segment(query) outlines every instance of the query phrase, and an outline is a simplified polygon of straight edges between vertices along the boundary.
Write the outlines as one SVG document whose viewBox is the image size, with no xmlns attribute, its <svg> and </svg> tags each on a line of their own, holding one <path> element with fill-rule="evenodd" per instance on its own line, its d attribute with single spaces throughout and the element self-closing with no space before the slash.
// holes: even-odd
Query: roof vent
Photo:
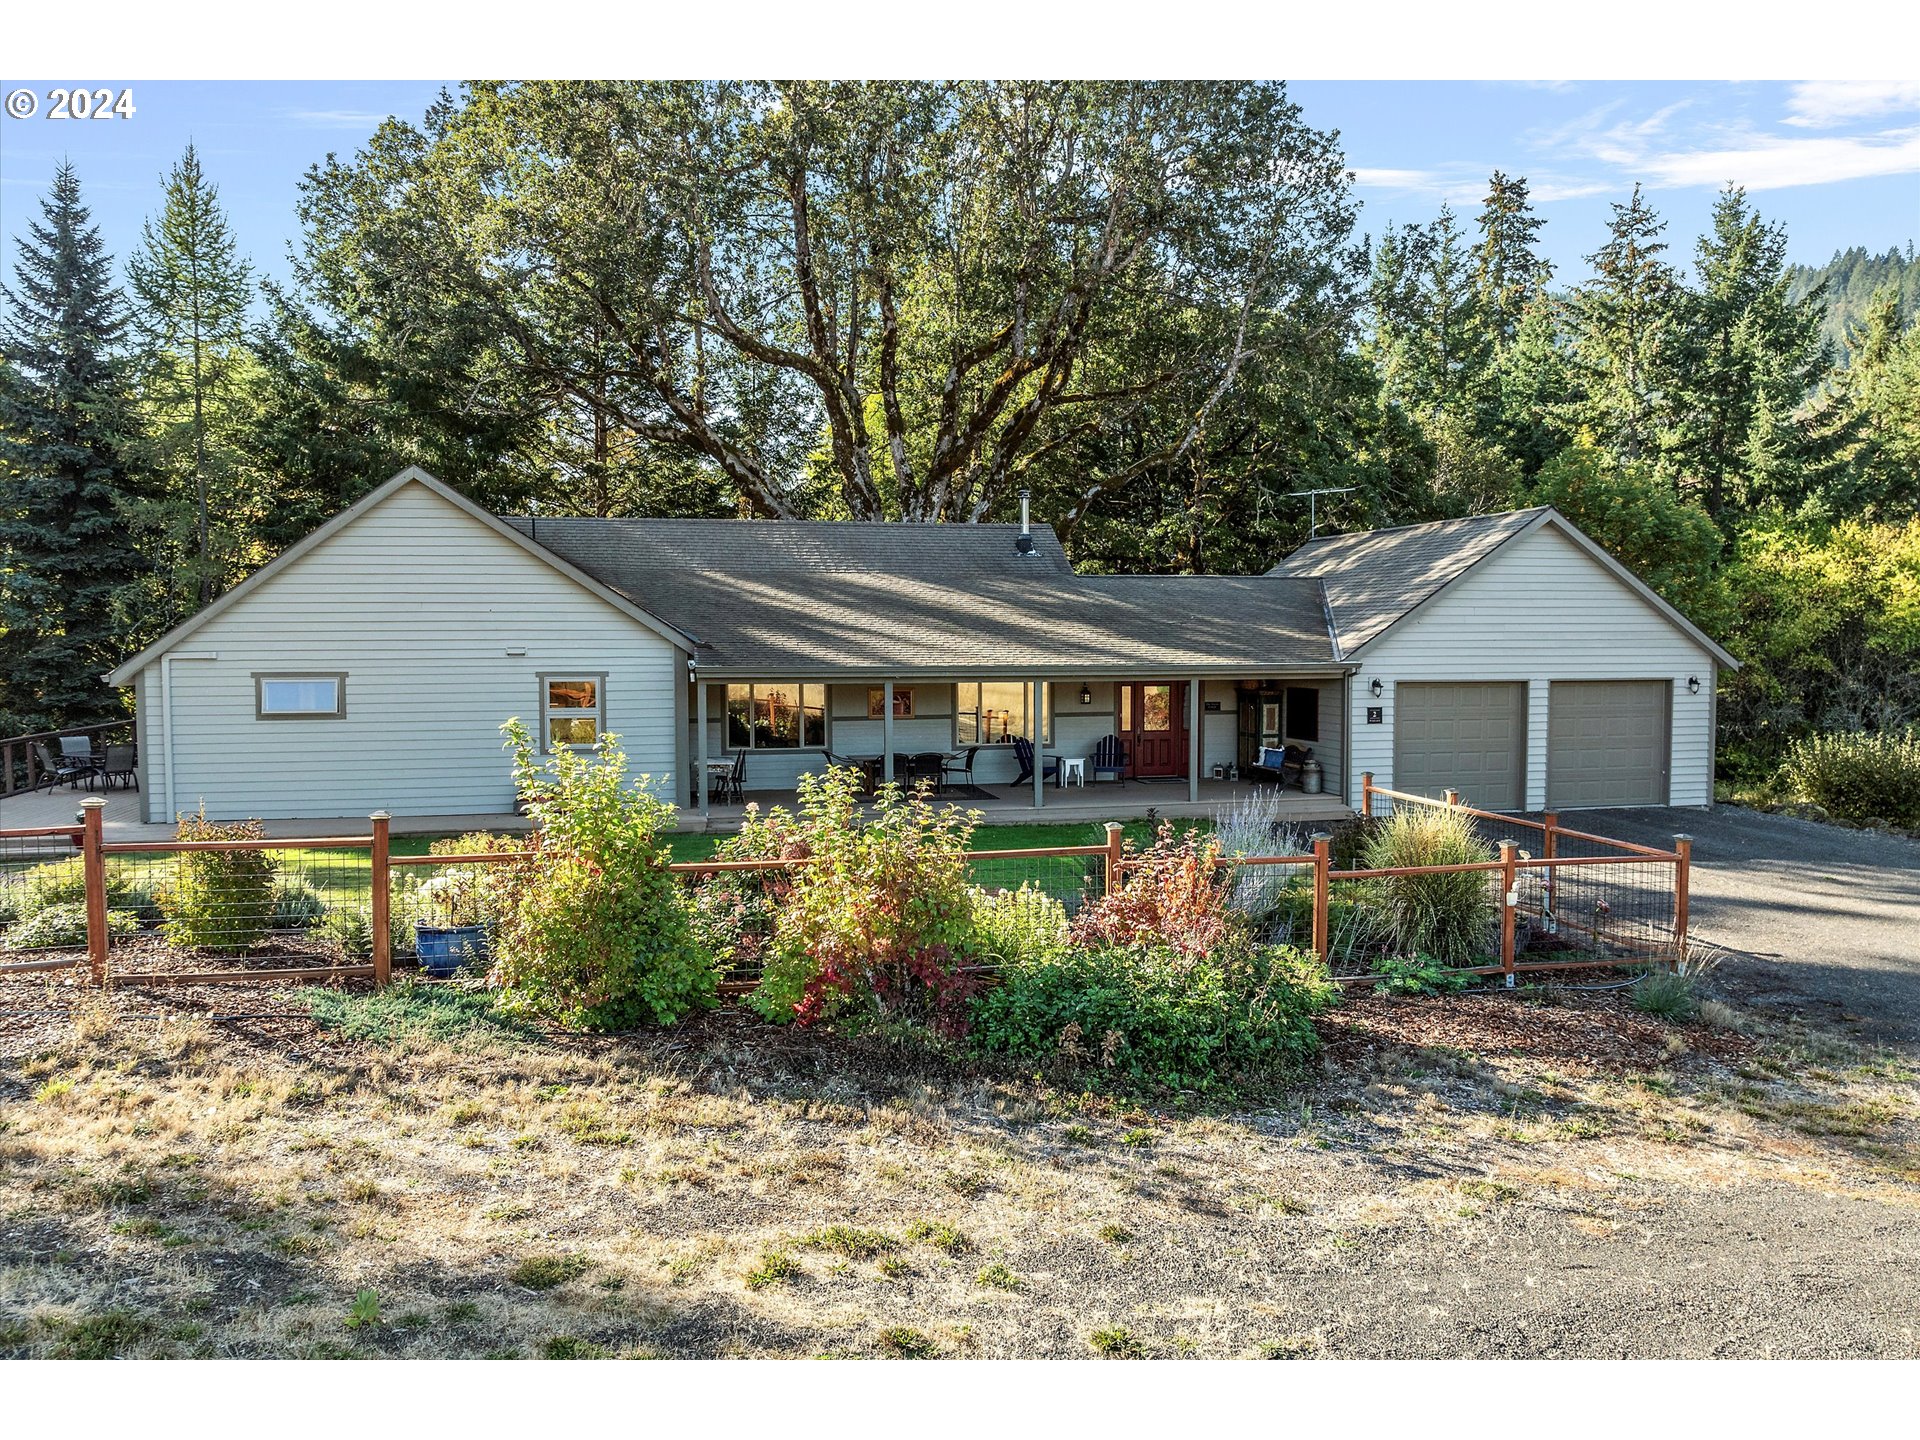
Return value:
<svg viewBox="0 0 1920 1440">
<path fill-rule="evenodd" d="M 1030 530 L 1029 506 L 1030 490 L 1023 488 L 1018 492 L 1021 504 L 1021 528 L 1015 544 L 1016 555 L 1029 556 L 1034 553 L 1034 543 Z"/>
</svg>

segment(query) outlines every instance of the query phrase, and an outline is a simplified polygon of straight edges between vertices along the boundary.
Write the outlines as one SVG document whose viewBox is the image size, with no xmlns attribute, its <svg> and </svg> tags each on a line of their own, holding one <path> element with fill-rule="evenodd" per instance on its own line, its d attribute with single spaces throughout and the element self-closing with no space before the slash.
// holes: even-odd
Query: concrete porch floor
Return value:
<svg viewBox="0 0 1920 1440">
<path fill-rule="evenodd" d="M 1177 820 L 1207 818 L 1253 787 L 1249 783 L 1202 780 L 1198 802 L 1189 801 L 1186 782 L 1135 782 L 1047 788 L 1044 807 L 1034 808 L 1030 787 L 990 787 L 991 798 L 954 797 L 948 802 L 982 812 L 981 824 L 1009 825 L 1123 821 L 1153 813 Z M 172 839 L 173 826 L 143 822 L 140 793 L 127 789 L 88 792 L 65 787 L 0 796 L 0 829 L 75 825 L 80 800 L 92 792 L 108 800 L 102 820 L 105 837 L 113 842 Z M 513 832 L 529 828 L 526 818 L 511 814 L 450 814 L 395 817 L 390 827 L 394 835 L 443 835 L 478 830 Z M 269 838 L 365 835 L 370 831 L 366 815 L 328 819 L 270 820 L 263 823 Z M 1329 822 L 1351 816 L 1355 812 L 1336 796 L 1287 790 L 1281 818 L 1294 823 Z M 679 828 L 685 832 L 731 833 L 740 827 L 744 806 L 715 804 L 707 818 L 691 807 L 681 809 Z M 764 810 L 775 804 L 793 807 L 793 791 L 749 791 L 746 798 Z"/>
<path fill-rule="evenodd" d="M 977 796 L 942 797 L 942 802 L 980 811 L 982 824 L 1009 825 L 1123 821 L 1145 816 L 1148 811 L 1176 820 L 1207 818 L 1256 787 L 1248 783 L 1206 779 L 1200 783 L 1198 802 L 1190 800 L 1186 780 L 1173 781 L 1130 781 L 1123 786 L 1110 781 L 1085 786 L 1047 787 L 1042 808 L 1033 807 L 1031 787 L 989 786 L 990 799 Z M 1356 812 L 1335 795 L 1286 790 L 1281 817 L 1286 822 L 1305 824 L 1349 818 Z M 713 804 L 704 826 L 696 809 L 681 814 L 682 829 L 729 833 L 740 828 L 744 805 Z M 794 806 L 794 791 L 746 791 L 746 800 L 764 810 L 773 805 Z"/>
</svg>

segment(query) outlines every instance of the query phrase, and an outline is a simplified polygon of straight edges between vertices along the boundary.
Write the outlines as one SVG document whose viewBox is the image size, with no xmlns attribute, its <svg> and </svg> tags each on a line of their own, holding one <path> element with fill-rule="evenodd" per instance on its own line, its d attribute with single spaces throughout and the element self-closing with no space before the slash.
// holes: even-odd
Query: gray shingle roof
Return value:
<svg viewBox="0 0 1920 1440">
<path fill-rule="evenodd" d="M 698 641 L 701 673 L 714 676 L 908 675 L 1125 674 L 1335 667 L 1318 580 L 1292 577 L 1076 576 L 1051 530 L 1035 526 L 1036 555 L 1014 557 L 1014 526 L 809 524 L 792 522 L 541 519 L 510 522 L 542 545 Z"/>
<path fill-rule="evenodd" d="M 1343 656 L 1353 653 L 1548 511 L 1548 506 L 1322 538 L 1308 542 L 1269 572 L 1273 576 L 1317 577 L 1324 583 L 1328 607 Z"/>
<path fill-rule="evenodd" d="M 661 569 L 729 572 L 750 564 L 754 570 L 852 571 L 917 575 L 1072 573 L 1071 564 L 1050 525 L 1033 525 L 1034 551 L 1024 558 L 1015 553 L 1018 526 L 1006 524 L 933 525 L 929 524 L 708 519 L 613 519 L 544 517 L 501 517 L 518 530 L 587 569 L 589 558 L 605 568 L 638 575 Z"/>
</svg>

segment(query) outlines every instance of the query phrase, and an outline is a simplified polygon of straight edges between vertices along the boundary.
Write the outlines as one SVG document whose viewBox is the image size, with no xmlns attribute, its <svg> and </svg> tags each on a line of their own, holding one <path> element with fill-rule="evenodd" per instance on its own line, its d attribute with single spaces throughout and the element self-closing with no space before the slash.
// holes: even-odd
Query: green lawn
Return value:
<svg viewBox="0 0 1920 1440">
<path fill-rule="evenodd" d="M 300 877 L 321 890 L 329 904 L 367 903 L 370 891 L 370 860 L 365 851 L 316 848 L 291 848 L 274 851 L 282 874 Z M 1022 849 L 1104 844 L 1105 831 L 1103 822 L 1028 825 L 984 825 L 974 830 L 971 848 L 978 850 Z M 1043 859 L 1027 862 L 987 862 L 975 879 L 989 885 L 1014 884 L 1024 877 L 1043 884 L 1051 863 Z M 173 857 L 165 852 L 137 852 L 114 856 L 114 861 L 132 871 L 135 882 L 151 889 L 171 868 Z M 666 838 L 671 857 L 676 863 L 710 858 L 725 835 L 706 833 L 675 833 Z M 391 852 L 397 855 L 426 855 L 434 836 L 414 835 L 393 838 Z M 1140 845 L 1151 838 L 1152 827 L 1142 818 L 1126 821 L 1126 837 Z M 1190 823 L 1206 829 L 1210 821 L 1175 822 L 1183 829 Z"/>
</svg>

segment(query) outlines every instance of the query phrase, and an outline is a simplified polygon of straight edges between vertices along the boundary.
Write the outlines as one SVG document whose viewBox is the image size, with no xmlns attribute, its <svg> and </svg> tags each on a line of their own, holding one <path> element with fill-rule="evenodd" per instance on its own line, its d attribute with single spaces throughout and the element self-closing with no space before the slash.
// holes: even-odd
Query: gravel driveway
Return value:
<svg viewBox="0 0 1920 1440">
<path fill-rule="evenodd" d="M 1895 836 L 1850 830 L 1736 807 L 1717 807 L 1710 811 L 1674 808 L 1571 811 L 1561 817 L 1570 826 L 1645 844 L 1668 845 L 1676 832 L 1695 836 L 1691 923 L 1695 934 L 1737 953 L 1722 968 L 1722 978 L 1750 1004 L 1805 1006 L 1811 1019 L 1838 1026 L 1861 1041 L 1920 1050 L 1920 843 Z"/>
</svg>

